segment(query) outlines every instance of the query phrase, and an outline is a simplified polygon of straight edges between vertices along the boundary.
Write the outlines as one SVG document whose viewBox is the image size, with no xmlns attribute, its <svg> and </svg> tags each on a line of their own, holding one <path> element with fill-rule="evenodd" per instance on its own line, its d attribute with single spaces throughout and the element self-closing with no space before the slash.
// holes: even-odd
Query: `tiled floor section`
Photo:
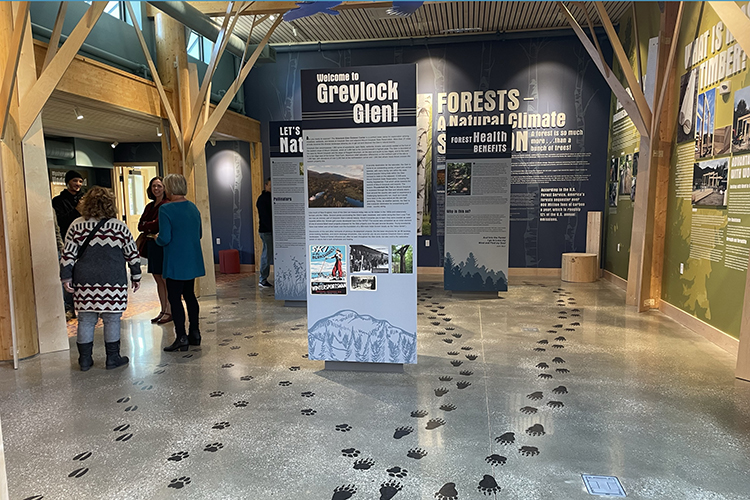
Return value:
<svg viewBox="0 0 750 500">
<path fill-rule="evenodd" d="M 186 353 L 163 353 L 161 347 L 172 341 L 171 328 L 151 326 L 146 312 L 123 322 L 123 351 L 133 359 L 127 368 L 105 372 L 100 333 L 95 348 L 95 367 L 87 373 L 78 372 L 74 352 L 55 353 L 24 361 L 16 373 L 9 364 L 0 364 L 0 399 L 11 499 L 83 499 L 376 499 L 461 500 L 473 498 L 588 499 L 581 473 L 619 476 L 628 497 L 643 499 L 748 499 L 750 490 L 750 384 L 733 379 L 733 357 L 658 313 L 639 314 L 624 306 L 624 293 L 606 283 L 574 285 L 550 279 L 514 282 L 503 300 L 450 295 L 437 282 L 419 281 L 419 364 L 406 366 L 403 375 L 324 371 L 322 362 L 306 360 L 305 309 L 285 308 L 273 299 L 272 290 L 258 290 L 252 277 L 220 284 L 218 298 L 202 299 L 203 345 Z"/>
</svg>

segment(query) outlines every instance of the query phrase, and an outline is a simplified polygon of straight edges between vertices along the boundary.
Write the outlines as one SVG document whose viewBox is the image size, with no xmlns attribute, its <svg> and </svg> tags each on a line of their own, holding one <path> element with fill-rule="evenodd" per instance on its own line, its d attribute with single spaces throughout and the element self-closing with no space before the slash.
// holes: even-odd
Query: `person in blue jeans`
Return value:
<svg viewBox="0 0 750 500">
<path fill-rule="evenodd" d="M 273 263 L 274 254 L 273 247 L 272 216 L 271 178 L 267 178 L 263 191 L 256 201 L 256 207 L 258 211 L 259 221 L 259 233 L 260 237 L 263 242 L 259 280 L 259 286 L 262 288 L 274 286 L 268 280 L 270 271 L 270 267 Z"/>
<path fill-rule="evenodd" d="M 164 347 L 164 351 L 187 351 L 190 345 L 198 346 L 202 342 L 199 327 L 199 306 L 195 293 L 195 279 L 205 275 L 205 270 L 201 245 L 202 232 L 201 215 L 196 205 L 186 199 L 187 189 L 187 182 L 184 176 L 177 174 L 168 174 L 163 181 L 164 187 L 171 202 L 159 207 L 159 231 L 155 242 L 164 249 L 162 276 L 166 282 L 168 300 L 170 304 L 176 339 L 171 345 Z M 186 302 L 189 328 L 186 332 L 185 323 L 186 318 L 182 300 Z"/>
</svg>

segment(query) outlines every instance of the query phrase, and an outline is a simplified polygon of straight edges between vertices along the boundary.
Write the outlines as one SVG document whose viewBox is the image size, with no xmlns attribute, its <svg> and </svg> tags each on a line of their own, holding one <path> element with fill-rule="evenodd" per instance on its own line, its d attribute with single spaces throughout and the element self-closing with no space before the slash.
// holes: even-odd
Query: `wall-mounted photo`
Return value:
<svg viewBox="0 0 750 500">
<path fill-rule="evenodd" d="M 738 90 L 734 93 L 734 104 L 732 138 L 732 152 L 750 151 L 750 86 Z"/>
<path fill-rule="evenodd" d="M 410 245 L 391 245 L 391 251 L 392 273 L 401 274 L 409 274 L 413 273 L 413 247 Z"/>
<path fill-rule="evenodd" d="M 304 164 L 303 162 L 299 162 L 299 175 L 302 176 L 304 175 Z"/>
<path fill-rule="evenodd" d="M 715 89 L 710 90 L 698 95 L 696 110 L 696 131 L 695 154 L 696 159 L 710 157 L 714 155 L 713 143 L 714 137 L 715 103 Z"/>
<path fill-rule="evenodd" d="M 350 273 L 357 273 L 364 272 L 369 273 L 389 273 L 389 252 L 387 246 L 365 245 L 349 245 Z"/>
<path fill-rule="evenodd" d="M 632 159 L 632 177 L 630 193 L 631 202 L 635 200 L 636 186 L 636 182 L 638 170 L 639 156 L 639 152 L 634 152 Z"/>
<path fill-rule="evenodd" d="M 376 276 L 359 275 L 357 276 L 351 276 L 351 287 L 352 291 L 377 291 Z"/>
<path fill-rule="evenodd" d="M 697 87 L 698 70 L 697 68 L 681 76 L 680 89 L 680 106 L 678 114 L 677 143 L 682 143 L 695 140 L 695 126 Z"/>
<path fill-rule="evenodd" d="M 447 163 L 447 195 L 471 195 L 471 180 L 472 164 L 468 162 Z"/>
<path fill-rule="evenodd" d="M 436 186 L 438 192 L 445 192 L 446 177 L 445 172 L 445 167 L 436 169 Z"/>
<path fill-rule="evenodd" d="M 630 196 L 632 181 L 633 178 L 632 173 L 632 155 L 628 154 L 620 158 L 619 191 L 620 195 Z"/>
<path fill-rule="evenodd" d="M 346 247 L 343 245 L 310 245 L 310 268 L 311 294 L 347 294 L 346 277 Z"/>
<path fill-rule="evenodd" d="M 610 207 L 617 207 L 619 179 L 619 157 L 614 157 L 610 160 L 609 183 L 609 190 L 608 194 L 609 204 Z"/>
<path fill-rule="evenodd" d="M 692 203 L 695 206 L 714 207 L 726 207 L 728 195 L 727 188 L 729 158 L 723 158 L 706 161 L 694 164 Z"/>
<path fill-rule="evenodd" d="M 325 165 L 323 166 L 308 166 L 308 202 L 310 208 L 331 207 L 364 208 L 364 165 Z"/>
</svg>

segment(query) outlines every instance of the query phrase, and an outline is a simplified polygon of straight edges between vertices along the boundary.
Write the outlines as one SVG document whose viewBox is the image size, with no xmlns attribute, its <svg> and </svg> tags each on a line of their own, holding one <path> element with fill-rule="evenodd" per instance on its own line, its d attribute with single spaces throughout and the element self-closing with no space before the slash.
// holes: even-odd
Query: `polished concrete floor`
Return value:
<svg viewBox="0 0 750 500">
<path fill-rule="evenodd" d="M 750 384 L 733 379 L 734 360 L 725 352 L 658 313 L 639 314 L 624 306 L 624 293 L 607 283 L 571 284 L 544 278 L 511 281 L 511 291 L 498 298 L 450 295 L 437 281 L 419 280 L 419 362 L 400 373 L 330 372 L 319 362 L 306 360 L 305 308 L 284 308 L 269 290 L 258 290 L 252 276 L 220 285 L 218 297 L 201 300 L 203 345 L 186 353 L 163 353 L 161 347 L 172 340 L 171 328 L 151 326 L 148 312 L 123 321 L 123 351 L 132 358 L 129 367 L 106 372 L 100 332 L 97 336 L 95 367 L 87 373 L 78 372 L 74 350 L 24 360 L 17 372 L 8 363 L 0 364 L 0 405 L 11 499 L 381 499 L 460 500 L 473 498 L 590 499 L 580 474 L 617 475 L 628 497 L 646 499 L 750 499 Z"/>
</svg>

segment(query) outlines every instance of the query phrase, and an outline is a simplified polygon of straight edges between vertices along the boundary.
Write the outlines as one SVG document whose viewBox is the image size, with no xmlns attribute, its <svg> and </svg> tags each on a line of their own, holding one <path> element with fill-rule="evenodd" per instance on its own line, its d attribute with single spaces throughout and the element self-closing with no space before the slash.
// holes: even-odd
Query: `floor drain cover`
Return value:
<svg viewBox="0 0 750 500">
<path fill-rule="evenodd" d="M 588 493 L 592 495 L 614 497 L 626 497 L 624 490 L 617 477 L 613 476 L 607 476 L 589 475 L 583 474 L 582 477 Z"/>
</svg>

